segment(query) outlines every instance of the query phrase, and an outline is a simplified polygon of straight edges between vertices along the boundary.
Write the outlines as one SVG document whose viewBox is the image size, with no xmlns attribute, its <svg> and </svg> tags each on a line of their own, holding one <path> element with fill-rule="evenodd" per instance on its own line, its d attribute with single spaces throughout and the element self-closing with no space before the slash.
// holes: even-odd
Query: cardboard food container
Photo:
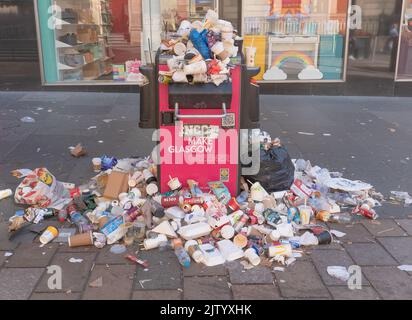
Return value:
<svg viewBox="0 0 412 320">
<path fill-rule="evenodd" d="M 112 199 L 118 199 L 119 194 L 123 193 L 128 191 L 128 185 L 129 175 L 126 173 L 115 171 L 113 171 L 108 177 L 108 179 L 106 187 L 103 195 L 105 198 Z"/>
</svg>

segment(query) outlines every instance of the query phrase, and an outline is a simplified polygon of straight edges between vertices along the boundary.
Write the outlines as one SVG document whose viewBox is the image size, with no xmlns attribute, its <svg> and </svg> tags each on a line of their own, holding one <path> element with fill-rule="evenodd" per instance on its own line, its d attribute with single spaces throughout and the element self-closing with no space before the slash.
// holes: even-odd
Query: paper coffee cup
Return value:
<svg viewBox="0 0 412 320">
<path fill-rule="evenodd" d="M 184 67 L 184 71 L 186 75 L 192 75 L 206 73 L 208 69 L 207 70 L 207 65 L 205 61 L 200 61 L 189 65 L 185 65 Z"/>
<path fill-rule="evenodd" d="M 219 55 L 223 52 L 224 52 L 225 49 L 224 48 L 223 42 L 217 42 L 211 49 L 211 50 L 214 54 Z"/>
<path fill-rule="evenodd" d="M 221 230 L 221 234 L 224 239 L 229 240 L 233 238 L 235 233 L 235 231 L 233 227 L 229 225 L 225 225 Z"/>
<path fill-rule="evenodd" d="M 147 184 L 146 191 L 149 196 L 153 196 L 154 194 L 158 193 L 159 190 L 157 185 L 153 183 L 152 183 L 148 185 Z"/>
<path fill-rule="evenodd" d="M 72 247 L 88 246 L 93 245 L 93 235 L 91 231 L 86 233 L 76 235 L 69 237 L 68 241 L 69 247 L 74 248 Z"/>
<path fill-rule="evenodd" d="M 178 56 L 182 56 L 186 53 L 187 49 L 185 45 L 181 42 L 176 43 L 173 49 L 174 53 Z"/>
<path fill-rule="evenodd" d="M 101 170 L 102 159 L 100 158 L 94 158 L 92 159 L 93 167 L 94 172 L 100 172 Z"/>
<path fill-rule="evenodd" d="M 261 258 L 257 255 L 256 251 L 253 248 L 249 248 L 249 249 L 245 251 L 245 256 L 253 266 L 258 266 L 261 262 Z"/>
<path fill-rule="evenodd" d="M 233 241 L 235 245 L 242 249 L 246 247 L 248 242 L 248 241 L 247 237 L 241 234 L 238 234 L 234 239 Z"/>
<path fill-rule="evenodd" d="M 302 225 L 306 225 L 310 224 L 310 220 L 313 213 L 313 211 L 311 207 L 307 206 L 301 206 L 297 209 L 299 209 L 301 223 Z"/>
<path fill-rule="evenodd" d="M 40 238 L 40 242 L 44 245 L 47 244 L 57 237 L 59 233 L 57 229 L 55 227 L 49 226 L 43 233 Z"/>
<path fill-rule="evenodd" d="M 246 47 L 246 61 L 247 67 L 254 67 L 255 65 L 255 60 L 257 49 L 256 47 Z"/>
<path fill-rule="evenodd" d="M 170 179 L 170 182 L 169 180 L 168 185 L 171 190 L 171 191 L 175 191 L 181 188 L 182 186 L 182 185 L 179 180 L 178 178 L 172 178 L 174 179 Z"/>
</svg>

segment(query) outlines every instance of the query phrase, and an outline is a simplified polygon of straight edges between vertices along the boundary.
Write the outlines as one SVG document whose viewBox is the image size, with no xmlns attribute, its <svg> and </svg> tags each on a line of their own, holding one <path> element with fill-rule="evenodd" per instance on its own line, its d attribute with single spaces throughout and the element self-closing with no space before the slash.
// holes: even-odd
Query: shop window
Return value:
<svg viewBox="0 0 412 320">
<path fill-rule="evenodd" d="M 255 64 L 261 67 L 261 73 L 257 76 L 257 80 L 277 82 L 287 81 L 298 82 L 323 81 L 340 81 L 344 79 L 347 26 L 347 16 L 349 1 L 345 0 L 244 0 L 243 4 L 243 20 L 244 48 L 251 47 L 256 48 Z"/>
<path fill-rule="evenodd" d="M 43 60 L 44 79 L 46 83 L 85 82 L 134 82 L 140 61 L 141 7 L 141 0 L 42 0 L 37 2 Z"/>
<path fill-rule="evenodd" d="M 412 0 L 403 0 L 403 12 L 401 21 L 400 32 L 400 38 L 398 59 L 398 63 L 396 80 L 401 81 L 412 81 Z"/>
</svg>

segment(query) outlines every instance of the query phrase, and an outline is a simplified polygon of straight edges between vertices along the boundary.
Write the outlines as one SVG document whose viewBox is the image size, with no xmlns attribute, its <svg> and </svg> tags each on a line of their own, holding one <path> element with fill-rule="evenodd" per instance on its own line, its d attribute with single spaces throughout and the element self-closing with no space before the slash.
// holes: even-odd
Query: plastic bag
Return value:
<svg viewBox="0 0 412 320">
<path fill-rule="evenodd" d="M 294 181 L 294 176 L 295 168 L 286 147 L 282 146 L 272 146 L 269 150 L 261 149 L 260 154 L 261 163 L 260 164 L 260 170 L 258 175 L 245 177 L 252 182 L 258 182 L 269 192 L 276 192 L 285 190 L 289 190 Z"/>
<path fill-rule="evenodd" d="M 190 39 L 192 42 L 194 46 L 200 53 L 205 60 L 207 60 L 211 58 L 208 44 L 206 36 L 208 31 L 204 29 L 200 34 L 196 29 L 192 29 L 191 33 L 190 34 Z"/>
<path fill-rule="evenodd" d="M 51 208 L 60 210 L 71 201 L 69 192 L 61 182 L 57 181 L 55 177 L 45 168 L 39 168 L 34 170 L 32 174 L 27 175 L 15 191 L 15 202 L 19 204 L 30 205 L 37 206 L 41 208 Z"/>
</svg>

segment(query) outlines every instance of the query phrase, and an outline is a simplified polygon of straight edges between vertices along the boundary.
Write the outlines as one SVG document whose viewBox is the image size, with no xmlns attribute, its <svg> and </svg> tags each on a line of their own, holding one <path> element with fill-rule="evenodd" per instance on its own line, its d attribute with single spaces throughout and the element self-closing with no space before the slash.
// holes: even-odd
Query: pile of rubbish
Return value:
<svg viewBox="0 0 412 320">
<path fill-rule="evenodd" d="M 230 81 L 230 70 L 231 58 L 238 55 L 239 47 L 236 45 L 241 39 L 236 33 L 233 26 L 230 22 L 219 19 L 215 11 L 209 10 L 203 21 L 196 21 L 192 23 L 186 20 L 182 21 L 179 28 L 175 33 L 167 32 L 166 39 L 163 40 L 160 47 L 161 54 L 167 54 L 171 56 L 167 61 L 168 71 L 159 71 L 159 81 L 162 83 L 213 83 L 217 86 L 227 81 Z"/>
<path fill-rule="evenodd" d="M 171 191 L 160 195 L 157 178 L 157 167 L 150 158 L 132 158 L 118 160 L 112 157 L 93 158 L 92 165 L 97 175 L 84 185 L 80 186 L 60 182 L 46 168 L 16 170 L 11 173 L 22 181 L 15 191 L 14 196 L 16 204 L 27 205 L 26 209 L 18 211 L 10 220 L 9 231 L 13 232 L 26 226 L 57 218 L 62 223 L 60 228 L 49 225 L 41 234 L 40 242 L 44 245 L 52 241 L 67 243 L 69 247 L 94 246 L 101 248 L 112 245 L 111 251 L 121 254 L 126 251 L 126 247 L 135 244 L 140 246 L 140 250 L 151 250 L 157 248 L 174 251 L 181 266 L 189 267 L 193 261 L 210 267 L 241 259 L 245 268 L 252 268 L 259 265 L 271 266 L 275 263 L 285 266 L 292 265 L 304 252 L 304 247 L 331 244 L 334 236 L 324 222 L 335 223 L 351 223 L 356 215 L 361 219 L 378 219 L 374 207 L 379 206 L 383 196 L 366 183 L 344 179 L 340 173 L 330 172 L 301 159 L 293 161 L 294 173 L 292 184 L 288 190 L 269 192 L 258 182 L 250 182 L 247 177 L 242 179 L 242 192 L 233 196 L 221 181 L 210 181 L 207 186 L 201 186 L 194 180 L 185 181 L 185 188 L 178 177 L 171 177 L 168 185 Z M 146 268 L 148 262 L 140 260 L 138 254 L 124 257 Z M 1 199 L 12 195 L 11 189 L 1 193 Z M 70 229 L 64 228 L 66 221 L 71 223 Z"/>
</svg>

